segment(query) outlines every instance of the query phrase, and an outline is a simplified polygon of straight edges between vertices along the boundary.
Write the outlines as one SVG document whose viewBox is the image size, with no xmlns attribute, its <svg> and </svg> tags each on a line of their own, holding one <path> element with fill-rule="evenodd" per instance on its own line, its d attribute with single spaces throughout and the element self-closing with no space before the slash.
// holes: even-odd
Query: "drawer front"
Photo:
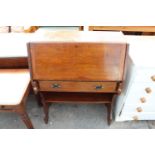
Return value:
<svg viewBox="0 0 155 155">
<path fill-rule="evenodd" d="M 135 82 L 154 82 L 155 84 L 155 68 L 146 68 L 144 69 L 139 69 L 136 71 L 136 75 L 134 81 Z"/>
<path fill-rule="evenodd" d="M 155 83 L 150 82 L 148 83 L 133 83 L 129 89 L 128 93 L 125 100 L 125 103 L 129 105 L 135 105 L 136 103 L 141 104 L 145 103 L 146 104 L 153 104 L 154 106 L 155 100 Z"/>
<path fill-rule="evenodd" d="M 40 91 L 49 91 L 62 92 L 60 91 L 67 92 L 116 92 L 116 88 L 117 84 L 116 82 L 75 82 L 59 81 L 40 81 L 39 83 Z"/>
<path fill-rule="evenodd" d="M 137 116 L 137 114 L 148 113 L 152 112 L 155 113 L 155 83 L 150 82 L 148 83 L 143 83 L 139 82 L 141 83 L 132 83 L 131 87 L 129 87 L 129 90 L 127 95 L 124 101 L 124 105 L 121 113 L 122 115 L 126 115 L 130 113 L 135 113 Z"/>
<path fill-rule="evenodd" d="M 155 106 L 148 103 L 149 104 L 140 104 L 136 103 L 135 105 L 129 105 L 131 106 L 127 105 L 124 105 L 123 109 L 122 114 L 134 113 L 138 114 L 138 113 L 153 112 L 155 113 Z"/>
</svg>

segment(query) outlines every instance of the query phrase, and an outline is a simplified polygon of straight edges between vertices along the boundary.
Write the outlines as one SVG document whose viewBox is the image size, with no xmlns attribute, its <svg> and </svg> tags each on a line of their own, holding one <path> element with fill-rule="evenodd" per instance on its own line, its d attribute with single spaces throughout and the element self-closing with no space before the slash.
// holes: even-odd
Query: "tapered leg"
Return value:
<svg viewBox="0 0 155 155">
<path fill-rule="evenodd" d="M 39 93 L 38 93 L 36 94 L 35 95 L 36 99 L 39 107 L 43 106 L 42 101 L 41 103 L 41 98 Z"/>
<path fill-rule="evenodd" d="M 43 107 L 45 116 L 44 115 L 44 120 L 47 125 L 49 117 L 48 115 L 49 111 L 49 107 L 48 103 L 43 103 Z"/>
<path fill-rule="evenodd" d="M 43 94 L 40 93 L 40 95 L 43 107 L 44 113 L 45 117 L 44 115 L 44 120 L 47 125 L 49 117 L 49 115 L 48 117 L 49 109 L 49 103 L 45 103 L 47 102 L 44 100 Z"/>
<path fill-rule="evenodd" d="M 31 121 L 29 117 L 28 116 L 27 112 L 23 111 L 23 113 L 19 113 L 19 114 L 21 117 L 21 118 L 27 127 L 27 128 L 32 129 L 33 129 L 33 126 Z"/>
<path fill-rule="evenodd" d="M 112 119 L 112 103 L 107 103 L 109 104 L 105 104 L 107 108 L 107 119 L 108 125 L 111 125 Z"/>
</svg>

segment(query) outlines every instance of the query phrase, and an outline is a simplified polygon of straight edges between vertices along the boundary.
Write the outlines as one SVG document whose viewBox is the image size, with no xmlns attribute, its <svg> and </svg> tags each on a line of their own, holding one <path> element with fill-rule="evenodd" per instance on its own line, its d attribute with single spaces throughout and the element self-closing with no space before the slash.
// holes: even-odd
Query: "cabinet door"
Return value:
<svg viewBox="0 0 155 155">
<path fill-rule="evenodd" d="M 122 110 L 122 114 L 124 114 L 134 112 L 140 113 L 145 112 L 155 112 L 155 84 L 151 83 L 133 83 L 131 86 L 124 103 L 124 106 Z"/>
</svg>

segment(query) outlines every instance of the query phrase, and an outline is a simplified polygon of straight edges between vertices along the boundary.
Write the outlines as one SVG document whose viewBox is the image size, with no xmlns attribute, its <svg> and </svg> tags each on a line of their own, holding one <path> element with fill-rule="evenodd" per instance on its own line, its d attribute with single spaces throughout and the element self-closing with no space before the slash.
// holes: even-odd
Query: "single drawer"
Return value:
<svg viewBox="0 0 155 155">
<path fill-rule="evenodd" d="M 57 92 L 61 91 L 66 92 L 115 92 L 116 90 L 117 83 L 115 82 L 76 82 L 60 81 L 39 81 L 40 92 L 41 91 L 53 91 Z"/>
</svg>

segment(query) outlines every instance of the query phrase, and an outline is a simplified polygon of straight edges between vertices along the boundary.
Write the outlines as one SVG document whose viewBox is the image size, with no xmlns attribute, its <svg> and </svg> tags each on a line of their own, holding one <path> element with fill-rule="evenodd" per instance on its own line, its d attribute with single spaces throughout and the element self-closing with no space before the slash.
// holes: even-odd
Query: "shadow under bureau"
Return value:
<svg viewBox="0 0 155 155">
<path fill-rule="evenodd" d="M 48 123 L 48 119 L 49 103 L 73 103 L 82 104 L 84 103 L 105 104 L 107 108 L 107 116 L 108 124 L 110 124 L 112 120 L 112 106 L 114 101 L 114 97 L 121 92 L 121 90 L 123 79 L 127 45 L 124 43 L 116 43 L 106 42 L 102 41 L 101 36 L 105 34 L 93 32 L 89 32 L 89 39 L 92 37 L 100 38 L 100 40 L 92 41 L 87 40 L 84 32 L 77 32 L 79 39 L 78 41 L 57 39 L 56 41 L 51 38 L 47 41 L 35 41 L 28 43 L 29 67 L 30 67 L 31 77 L 33 88 L 36 94 L 42 103 L 45 114 L 45 123 Z M 74 34 L 70 33 L 70 36 L 78 36 Z"/>
</svg>

